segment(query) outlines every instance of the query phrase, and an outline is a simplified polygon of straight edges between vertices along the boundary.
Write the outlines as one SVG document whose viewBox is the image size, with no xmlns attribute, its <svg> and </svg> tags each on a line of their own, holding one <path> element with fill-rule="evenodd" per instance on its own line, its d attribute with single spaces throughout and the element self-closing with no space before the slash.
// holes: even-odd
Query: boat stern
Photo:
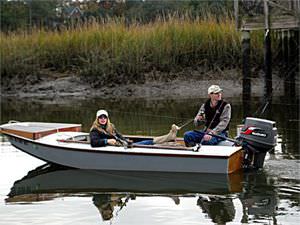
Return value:
<svg viewBox="0 0 300 225">
<path fill-rule="evenodd" d="M 230 174 L 242 169 L 243 165 L 244 154 L 242 149 L 238 150 L 240 151 L 237 151 L 230 156 L 228 162 L 228 174 Z"/>
</svg>

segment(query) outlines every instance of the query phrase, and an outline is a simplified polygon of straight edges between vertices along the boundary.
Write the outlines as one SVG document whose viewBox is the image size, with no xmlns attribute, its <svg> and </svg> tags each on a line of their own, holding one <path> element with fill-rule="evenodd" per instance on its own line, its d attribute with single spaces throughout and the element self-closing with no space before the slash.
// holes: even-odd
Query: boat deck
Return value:
<svg viewBox="0 0 300 225">
<path fill-rule="evenodd" d="M 13 134 L 24 137 L 30 139 L 35 140 L 54 133 L 68 131 L 80 132 L 81 130 L 81 124 L 74 124 L 58 123 L 54 123 L 32 122 L 17 122 L 15 123 L 11 123 L 5 124 L 0 126 L 1 132 L 2 133 Z"/>
</svg>

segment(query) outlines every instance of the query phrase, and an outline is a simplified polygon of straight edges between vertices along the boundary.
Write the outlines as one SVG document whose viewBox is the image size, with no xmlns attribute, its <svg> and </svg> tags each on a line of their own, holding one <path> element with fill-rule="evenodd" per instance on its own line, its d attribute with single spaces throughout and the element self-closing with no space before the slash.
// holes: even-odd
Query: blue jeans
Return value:
<svg viewBox="0 0 300 225">
<path fill-rule="evenodd" d="M 134 143 L 134 144 L 147 145 L 153 145 L 154 144 L 153 140 L 146 140 L 142 141 Z"/>
<path fill-rule="evenodd" d="M 184 139 L 185 145 L 189 147 L 194 146 L 198 143 L 200 143 L 205 134 L 205 132 L 203 131 L 197 131 L 199 132 L 193 131 L 186 131 L 184 135 Z M 211 141 L 203 141 L 202 144 L 205 145 L 216 145 L 223 140 L 223 139 L 216 137 L 213 136 L 210 140 Z M 227 131 L 224 131 L 217 135 L 224 137 L 228 137 L 228 135 Z"/>
</svg>

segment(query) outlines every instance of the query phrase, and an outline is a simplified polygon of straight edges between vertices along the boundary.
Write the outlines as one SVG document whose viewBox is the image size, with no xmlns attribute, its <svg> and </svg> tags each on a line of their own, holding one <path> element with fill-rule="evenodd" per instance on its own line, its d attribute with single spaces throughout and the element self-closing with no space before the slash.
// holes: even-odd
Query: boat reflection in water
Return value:
<svg viewBox="0 0 300 225">
<path fill-rule="evenodd" d="M 223 194 L 242 191 L 242 173 L 224 174 L 179 173 L 157 172 L 116 171 L 85 170 L 77 169 L 72 169 L 45 164 L 28 173 L 25 177 L 15 183 L 11 190 L 9 197 L 18 196 L 23 194 L 36 193 L 55 192 L 59 191 L 63 193 L 76 192 L 123 192 L 146 193 L 171 193 L 175 194 L 200 193 Z"/>
<path fill-rule="evenodd" d="M 276 205 L 276 201 L 274 192 L 271 185 L 270 190 L 261 192 L 256 190 L 265 182 L 253 184 L 252 180 L 265 179 L 264 173 L 246 174 L 239 173 L 229 174 L 199 174 L 187 173 L 131 172 L 103 171 L 72 169 L 45 164 L 28 173 L 24 178 L 15 182 L 6 200 L 6 203 L 18 203 L 51 200 L 55 198 L 67 196 L 92 196 L 93 203 L 98 209 L 103 220 L 111 220 L 116 213 L 124 208 L 129 201 L 135 200 L 137 196 L 148 197 L 158 196 L 169 197 L 173 199 L 175 204 L 180 204 L 180 197 L 197 197 L 196 204 L 201 208 L 202 212 L 206 214 L 216 223 L 225 223 L 231 221 L 235 218 L 236 209 L 233 203 L 234 198 L 238 198 L 243 206 L 243 212 L 242 221 L 246 223 L 249 215 L 262 213 L 261 209 L 269 208 L 268 215 L 274 213 Z M 266 190 L 265 185 L 261 186 Z"/>
<path fill-rule="evenodd" d="M 123 207 L 125 207 L 127 202 L 130 200 L 135 200 L 135 195 L 133 194 L 94 194 L 93 197 L 93 202 L 94 204 L 98 209 L 101 215 L 103 220 L 109 220 L 113 218 L 115 207 L 119 207 L 118 211 L 121 211 Z"/>
<path fill-rule="evenodd" d="M 242 205 L 242 209 L 243 214 L 240 223 L 248 223 L 253 217 L 257 220 L 265 220 L 266 218 L 270 218 L 274 221 L 276 221 L 275 217 L 277 208 L 277 195 L 273 185 L 268 183 L 266 174 L 262 171 L 258 172 L 248 172 L 243 175 L 243 189 L 241 192 L 237 193 L 236 198 L 238 198 Z M 237 206 L 232 203 L 234 198 L 223 196 L 216 196 L 212 195 L 208 196 L 204 196 L 200 195 L 197 201 L 197 205 L 202 209 L 202 212 L 207 214 L 211 218 L 213 223 L 220 224 L 224 224 L 233 220 L 235 216 L 236 211 L 241 211 L 241 210 L 237 210 Z"/>
<path fill-rule="evenodd" d="M 200 195 L 197 201 L 197 205 L 201 208 L 203 213 L 205 213 L 211 218 L 214 223 L 219 224 L 223 224 L 227 222 L 229 222 L 233 220 L 235 216 L 235 208 L 233 203 L 232 198 L 227 197 L 211 196 L 205 196 L 205 197 Z"/>
<path fill-rule="evenodd" d="M 246 185 L 244 185 L 244 191 L 241 193 L 239 195 L 243 208 L 243 217 L 241 222 L 245 223 L 249 223 L 249 216 L 255 216 L 255 218 L 260 219 L 258 218 L 265 219 L 267 215 L 270 219 L 271 217 L 275 224 L 277 225 L 275 215 L 278 213 L 276 213 L 278 201 L 278 194 L 276 189 L 274 186 L 274 180 L 270 177 L 269 177 L 263 172 L 257 173 L 249 173 L 245 176 L 244 180 Z"/>
</svg>

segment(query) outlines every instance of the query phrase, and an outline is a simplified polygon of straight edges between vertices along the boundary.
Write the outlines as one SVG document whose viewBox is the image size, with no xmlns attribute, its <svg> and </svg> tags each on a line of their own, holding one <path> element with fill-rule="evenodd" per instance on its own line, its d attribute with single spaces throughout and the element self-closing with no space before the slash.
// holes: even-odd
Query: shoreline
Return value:
<svg viewBox="0 0 300 225">
<path fill-rule="evenodd" d="M 178 76 L 174 80 L 165 81 L 151 79 L 142 84 L 128 84 L 120 85 L 112 83 L 102 87 L 93 87 L 93 83 L 89 83 L 78 76 L 70 75 L 50 76 L 46 76 L 42 79 L 34 76 L 21 80 L 14 80 L 8 83 L 6 88 L 1 87 L 1 97 L 26 98 L 54 98 L 67 97 L 82 98 L 97 97 L 105 99 L 114 98 L 125 98 L 136 99 L 140 98 L 155 99 L 179 99 L 203 97 L 207 97 L 207 89 L 210 85 L 215 84 L 219 85 L 224 91 L 224 97 L 242 97 L 242 78 L 238 69 L 215 72 L 209 72 L 205 74 L 205 78 L 193 75 Z M 264 96 L 264 80 L 263 73 L 261 71 L 257 77 L 251 79 L 251 96 L 256 97 Z M 284 80 L 273 73 L 273 96 L 283 95 L 284 91 Z M 9 86 L 12 82 L 16 86 Z"/>
</svg>

